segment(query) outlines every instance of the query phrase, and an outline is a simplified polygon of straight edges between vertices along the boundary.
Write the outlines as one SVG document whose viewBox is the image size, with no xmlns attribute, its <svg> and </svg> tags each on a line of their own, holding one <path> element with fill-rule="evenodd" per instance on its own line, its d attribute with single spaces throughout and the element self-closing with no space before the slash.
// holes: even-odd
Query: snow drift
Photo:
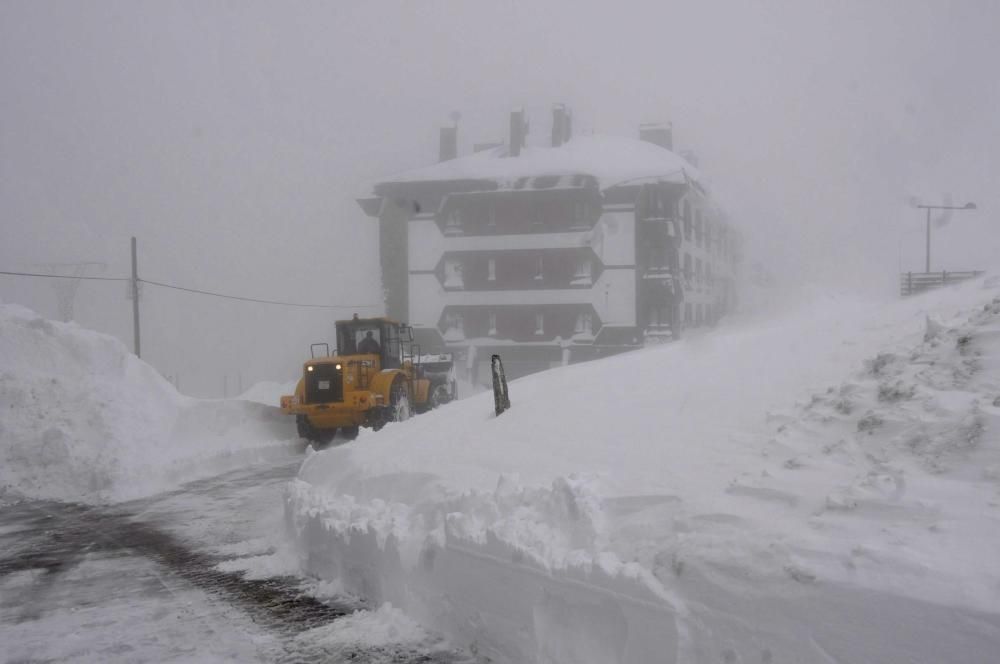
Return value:
<svg viewBox="0 0 1000 664">
<path fill-rule="evenodd" d="M 269 406 L 273 406 L 280 403 L 280 396 L 294 393 L 298 382 L 297 379 L 282 383 L 271 381 L 265 381 L 259 382 L 253 385 L 247 390 L 236 398 L 240 400 L 263 404 Z"/>
<path fill-rule="evenodd" d="M 902 301 L 874 302 L 828 297 L 790 313 L 740 321 L 696 339 L 532 376 L 511 383 L 512 410 L 495 419 L 490 395 L 481 395 L 309 457 L 288 490 L 286 515 L 305 569 L 377 604 L 385 601 L 497 662 L 990 662 L 1000 642 L 1000 529 L 1000 437 L 1000 282 L 981 279 L 961 287 Z"/>
<path fill-rule="evenodd" d="M 223 471 L 290 447 L 296 432 L 275 408 L 245 401 L 206 401 L 183 397 L 150 366 L 134 356 L 117 339 L 71 324 L 49 321 L 24 308 L 12 305 L 0 305 L 0 489 L 40 498 L 92 501 L 121 500 L 157 492 L 187 481 Z"/>
</svg>

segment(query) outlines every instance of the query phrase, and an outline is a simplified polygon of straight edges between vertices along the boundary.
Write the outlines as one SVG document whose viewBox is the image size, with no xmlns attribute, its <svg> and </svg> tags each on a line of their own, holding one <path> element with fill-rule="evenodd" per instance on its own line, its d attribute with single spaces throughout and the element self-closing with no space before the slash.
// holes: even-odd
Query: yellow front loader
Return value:
<svg viewBox="0 0 1000 664">
<path fill-rule="evenodd" d="M 420 413 L 457 398 L 452 357 L 448 354 L 421 357 L 419 346 L 413 342 L 412 327 L 386 318 L 359 319 L 356 314 L 353 319 L 336 322 L 337 345 L 333 355 L 325 343 L 311 345 L 311 359 L 305 363 L 294 395 L 281 396 L 282 412 L 295 415 L 299 435 L 311 441 L 325 443 L 331 441 L 338 429 L 348 439 L 354 439 L 363 425 L 378 430 L 388 422 L 405 420 L 414 412 Z"/>
</svg>

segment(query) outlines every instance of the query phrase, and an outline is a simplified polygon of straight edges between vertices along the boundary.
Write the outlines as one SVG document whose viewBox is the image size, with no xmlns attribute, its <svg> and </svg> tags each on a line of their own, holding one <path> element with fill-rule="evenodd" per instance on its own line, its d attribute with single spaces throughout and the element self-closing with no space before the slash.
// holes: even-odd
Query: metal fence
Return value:
<svg viewBox="0 0 1000 664">
<path fill-rule="evenodd" d="M 983 271 L 943 271 L 939 272 L 907 272 L 901 274 L 901 296 L 908 296 L 975 278 L 983 274 Z"/>
</svg>

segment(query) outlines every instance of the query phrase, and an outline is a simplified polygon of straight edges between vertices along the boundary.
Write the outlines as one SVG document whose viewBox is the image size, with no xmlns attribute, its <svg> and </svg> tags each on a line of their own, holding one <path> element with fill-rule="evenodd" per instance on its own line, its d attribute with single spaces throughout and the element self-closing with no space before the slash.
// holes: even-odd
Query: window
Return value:
<svg viewBox="0 0 1000 664">
<path fill-rule="evenodd" d="M 591 285 L 593 278 L 593 263 L 590 255 L 585 255 L 576 259 L 574 274 L 572 281 L 572 285 Z"/>
<path fill-rule="evenodd" d="M 460 212 L 456 207 L 447 215 L 445 223 L 445 234 L 448 235 L 462 234 L 463 230 Z"/>
<path fill-rule="evenodd" d="M 489 322 L 488 329 L 488 336 L 496 336 L 497 332 L 497 316 L 494 310 L 489 311 L 488 322 Z"/>
<path fill-rule="evenodd" d="M 661 193 L 656 187 L 650 186 L 645 188 L 645 208 L 646 218 L 661 218 L 665 217 L 665 202 Z"/>
<path fill-rule="evenodd" d="M 446 329 L 444 335 L 445 341 L 454 341 L 465 339 L 464 328 L 464 319 L 461 313 L 455 312 L 450 312 L 446 317 L 445 321 Z"/>
<path fill-rule="evenodd" d="M 535 204 L 530 206 L 530 214 L 532 225 L 532 230 L 536 232 L 544 231 L 545 223 L 546 219 L 545 214 L 545 208 L 543 204 Z"/>
<path fill-rule="evenodd" d="M 682 213 L 684 228 L 684 240 L 690 242 L 692 239 L 692 224 L 690 206 L 689 202 L 685 200 L 682 207 Z"/>
<path fill-rule="evenodd" d="M 686 324 L 691 325 L 693 324 L 692 313 L 692 305 L 690 302 L 686 302 L 684 306 L 684 320 Z"/>
<path fill-rule="evenodd" d="M 536 281 L 540 281 L 544 280 L 544 271 L 543 256 L 539 254 L 536 259 L 535 271 L 534 278 Z"/>
<path fill-rule="evenodd" d="M 651 262 L 652 267 L 662 270 L 667 270 L 670 266 L 669 255 L 670 245 L 665 239 L 661 238 L 653 245 L 652 250 L 653 259 Z"/>
<path fill-rule="evenodd" d="M 462 264 L 459 259 L 451 258 L 445 259 L 444 267 L 445 273 L 444 288 L 459 289 L 464 288 L 464 282 L 462 272 Z"/>
<path fill-rule="evenodd" d="M 700 210 L 695 210 L 694 225 L 695 243 L 699 246 L 703 246 L 703 231 L 701 214 Z"/>
<path fill-rule="evenodd" d="M 544 314 L 540 312 L 535 314 L 535 335 L 544 335 Z"/>
<path fill-rule="evenodd" d="M 662 302 L 654 302 L 649 305 L 648 312 L 649 327 L 660 327 L 669 325 L 669 320 L 667 306 Z"/>
<path fill-rule="evenodd" d="M 487 210 L 486 212 L 487 216 L 487 228 L 492 231 L 496 229 L 496 220 L 497 212 L 495 203 L 490 202 L 486 204 Z"/>
<path fill-rule="evenodd" d="M 586 228 L 590 226 L 590 216 L 589 212 L 590 206 L 585 202 L 579 201 L 574 204 L 574 215 L 572 227 L 577 228 Z"/>
<path fill-rule="evenodd" d="M 496 259 L 491 257 L 488 261 L 487 279 L 491 282 L 496 282 Z"/>
<path fill-rule="evenodd" d="M 592 336 L 593 321 L 591 312 L 583 312 L 577 315 L 574 331 L 574 335 L 579 335 Z"/>
<path fill-rule="evenodd" d="M 689 281 L 693 279 L 692 266 L 692 262 L 691 255 L 685 252 L 684 259 L 684 274 L 685 278 Z"/>
<path fill-rule="evenodd" d="M 703 265 L 701 259 L 695 259 L 695 267 L 694 278 L 696 282 L 701 282 L 703 277 Z"/>
</svg>

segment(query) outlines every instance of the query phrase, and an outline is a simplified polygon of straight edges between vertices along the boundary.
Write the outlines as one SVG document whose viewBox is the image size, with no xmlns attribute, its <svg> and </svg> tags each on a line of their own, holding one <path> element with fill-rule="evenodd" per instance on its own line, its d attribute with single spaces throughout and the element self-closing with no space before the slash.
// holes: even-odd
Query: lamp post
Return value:
<svg viewBox="0 0 1000 664">
<path fill-rule="evenodd" d="M 916 205 L 917 208 L 926 209 L 926 257 L 925 272 L 930 274 L 931 223 L 931 210 L 977 210 L 975 203 L 970 202 L 962 206 L 921 205 Z"/>
</svg>

